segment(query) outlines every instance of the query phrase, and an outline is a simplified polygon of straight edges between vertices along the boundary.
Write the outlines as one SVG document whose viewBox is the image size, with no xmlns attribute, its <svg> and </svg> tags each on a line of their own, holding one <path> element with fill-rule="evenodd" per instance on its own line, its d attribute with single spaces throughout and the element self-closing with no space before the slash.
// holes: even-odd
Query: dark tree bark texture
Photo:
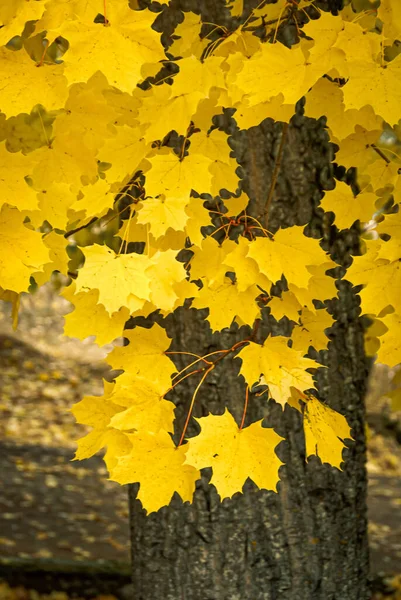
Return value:
<svg viewBox="0 0 401 600">
<path fill-rule="evenodd" d="M 285 464 L 280 470 L 278 493 L 260 490 L 248 480 L 243 493 L 221 502 L 213 486 L 207 484 L 211 474 L 206 470 L 198 483 L 193 505 L 185 504 L 176 496 L 171 505 L 147 517 L 136 497 L 136 486 L 130 486 L 133 580 L 134 600 L 367 600 L 368 565 L 364 416 L 364 403 L 369 365 L 363 351 L 363 329 L 358 298 L 347 282 L 338 280 L 338 297 L 328 303 L 329 310 L 336 320 L 331 332 L 328 350 L 312 356 L 325 366 L 317 371 L 316 380 L 320 399 L 347 417 L 354 439 L 344 452 L 343 472 L 313 457 L 306 463 L 301 414 L 294 409 L 251 395 L 246 424 L 265 417 L 265 423 L 285 438 L 276 451 Z M 351 230 L 340 236 L 318 207 L 323 190 L 333 189 L 339 171 L 333 161 L 334 151 L 322 122 L 303 117 L 301 102 L 297 114 L 293 117 L 284 140 L 280 169 L 268 215 L 264 214 L 283 133 L 283 124 L 267 119 L 258 127 L 240 132 L 229 117 L 221 125 L 232 134 L 230 141 L 243 170 L 243 186 L 251 198 L 251 215 L 268 217 L 270 231 L 293 225 L 309 225 L 308 234 L 323 239 L 322 244 L 340 264 L 349 265 L 349 253 L 357 247 L 357 232 Z M 174 348 L 202 354 L 225 347 L 249 336 L 250 328 L 233 328 L 220 334 L 211 334 L 204 312 L 180 308 L 166 323 L 168 332 L 174 339 Z M 226 405 L 240 423 L 246 386 L 238 373 L 241 361 L 228 358 L 221 361 L 202 387 L 196 401 L 194 416 L 223 413 Z M 178 436 L 182 429 L 194 387 L 190 378 L 179 386 L 175 396 Z M 260 342 L 269 334 L 288 334 L 289 324 L 285 317 L 278 324 L 270 315 L 264 315 L 258 334 Z M 207 20 L 217 22 L 228 17 L 221 11 L 221 3 L 209 1 L 197 4 L 197 10 L 210 10 Z M 187 434 L 193 435 L 198 425 L 193 421 Z M 175 8 L 185 3 L 173 1 Z M 345 273 L 339 266 L 338 275 Z"/>
</svg>

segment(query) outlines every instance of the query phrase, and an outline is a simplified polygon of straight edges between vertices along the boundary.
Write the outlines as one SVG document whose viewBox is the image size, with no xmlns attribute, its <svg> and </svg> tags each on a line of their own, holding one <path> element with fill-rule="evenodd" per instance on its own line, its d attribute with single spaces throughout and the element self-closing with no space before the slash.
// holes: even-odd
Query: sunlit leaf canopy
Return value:
<svg viewBox="0 0 401 600">
<path fill-rule="evenodd" d="M 362 310 L 375 324 L 377 359 L 393 367 L 401 361 L 400 347 L 401 249 L 399 122 L 401 115 L 401 14 L 398 0 L 382 0 L 377 9 L 359 2 L 334 15 L 316 8 L 309 0 L 264 2 L 245 18 L 242 0 L 227 0 L 227 6 L 240 24 L 233 32 L 222 28 L 218 37 L 194 13 L 186 12 L 167 48 L 154 25 L 158 11 L 170 10 L 168 0 L 142 10 L 135 2 L 105 0 L 4 0 L 0 8 L 0 191 L 0 295 L 17 308 L 19 296 L 50 280 L 55 272 L 63 274 L 69 284 L 62 293 L 75 308 L 65 319 L 65 335 L 83 339 L 92 335 L 100 346 L 124 335 L 128 345 L 113 348 L 107 362 L 120 373 L 100 397 L 86 397 L 72 408 L 78 421 L 94 429 L 78 442 L 77 459 L 87 458 L 107 446 L 105 459 L 111 478 L 122 484 L 140 482 L 139 497 L 148 513 L 168 504 L 175 491 L 190 503 L 201 468 L 213 468 L 212 484 L 223 499 L 241 491 L 248 477 L 259 487 L 276 491 L 281 463 L 275 451 L 282 438 L 259 422 L 245 426 L 249 393 L 258 385 L 267 392 L 257 398 L 303 412 L 307 453 L 341 469 L 344 440 L 353 436 L 344 417 L 328 408 L 317 396 L 313 375 L 319 363 L 307 356 L 311 347 L 318 351 L 328 346 L 327 332 L 334 321 L 323 303 L 338 294 L 330 269 L 336 266 L 317 240 L 306 236 L 302 226 L 270 232 L 266 216 L 262 223 L 251 214 L 229 135 L 215 124 L 213 117 L 230 108 L 239 129 L 249 129 L 269 117 L 282 124 L 282 142 L 298 101 L 305 96 L 305 116 L 326 119 L 330 140 L 338 146 L 336 163 L 357 170 L 357 189 L 341 181 L 320 202 L 339 230 L 359 226 L 364 254 L 355 257 L 344 278 L 360 288 Z M 196 357 L 179 373 L 162 320 L 149 328 L 124 329 L 129 317 L 167 316 L 182 307 L 209 310 L 206 319 L 214 332 L 238 325 L 254 330 L 263 311 L 269 311 L 278 320 L 287 316 L 292 328 L 291 336 L 268 337 L 261 345 L 248 338 L 209 357 Z M 229 412 L 200 418 L 200 434 L 188 439 L 187 428 L 198 390 L 215 367 L 215 363 L 237 356 L 244 385 L 244 414 L 239 424 Z M 173 403 L 165 395 L 191 375 L 199 377 L 177 448 L 170 434 L 177 431 Z M 297 36 L 285 46 L 278 38 L 279 29 L 296 22 Z M 288 287 L 277 296 L 271 288 L 281 279 Z M 112 233 L 102 237 L 94 233 L 96 229 Z"/>
</svg>

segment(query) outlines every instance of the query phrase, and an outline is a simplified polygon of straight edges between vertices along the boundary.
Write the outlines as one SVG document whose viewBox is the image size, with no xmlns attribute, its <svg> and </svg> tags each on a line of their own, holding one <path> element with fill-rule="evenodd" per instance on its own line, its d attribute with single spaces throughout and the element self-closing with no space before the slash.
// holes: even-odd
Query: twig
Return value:
<svg viewBox="0 0 401 600">
<path fill-rule="evenodd" d="M 375 145 L 376 144 L 371 144 L 372 149 L 388 164 L 392 163 L 391 162 L 391 160 L 386 157 L 382 150 Z"/>
<path fill-rule="evenodd" d="M 98 217 L 93 217 L 87 224 L 80 226 L 72 230 L 68 231 L 64 234 L 64 237 L 67 238 L 76 233 L 88 227 L 96 221 L 98 220 Z"/>
</svg>

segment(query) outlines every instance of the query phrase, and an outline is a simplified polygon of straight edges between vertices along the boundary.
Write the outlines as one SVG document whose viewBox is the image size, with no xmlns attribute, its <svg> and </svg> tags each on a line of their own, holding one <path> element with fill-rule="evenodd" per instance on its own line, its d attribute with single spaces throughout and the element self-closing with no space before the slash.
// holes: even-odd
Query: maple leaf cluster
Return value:
<svg viewBox="0 0 401 600">
<path fill-rule="evenodd" d="M 314 118 L 326 117 L 330 138 L 339 148 L 335 161 L 346 168 L 357 168 L 358 190 L 341 181 L 321 201 L 321 209 L 334 214 L 334 224 L 341 230 L 360 224 L 366 252 L 356 258 L 344 277 L 361 287 L 362 309 L 375 323 L 368 340 L 379 361 L 392 365 L 400 363 L 401 277 L 400 157 L 384 140 L 385 132 L 400 133 L 401 59 L 396 41 L 401 40 L 401 9 L 398 0 L 382 0 L 378 9 L 356 14 L 350 5 L 336 16 L 322 11 L 298 23 L 298 40 L 290 48 L 277 40 L 277 29 L 313 4 L 307 0 L 260 4 L 234 32 L 224 29 L 218 40 L 206 32 L 200 16 L 187 12 L 166 48 L 154 26 L 156 12 L 138 7 L 135 1 L 73 0 L 3 0 L 0 9 L 0 192 L 0 298 L 12 303 L 16 323 L 19 295 L 49 280 L 55 271 L 71 276 L 70 247 L 78 242 L 75 234 L 97 224 L 114 224 L 114 236 L 107 244 L 92 236 L 80 245 L 81 261 L 63 294 L 75 308 L 65 318 L 65 334 L 83 339 L 91 335 L 103 346 L 124 335 L 128 345 L 113 348 L 107 359 L 112 368 L 123 371 L 112 384 L 106 382 L 103 397 L 86 397 L 72 408 L 77 421 L 94 429 L 78 442 L 77 459 L 85 459 L 106 446 L 105 459 L 112 479 L 122 484 L 140 482 L 139 498 L 150 513 L 169 503 L 176 491 L 184 501 L 191 501 L 202 468 L 212 467 L 212 481 L 222 499 L 241 491 L 248 476 L 260 488 L 276 490 L 281 462 L 274 451 L 282 438 L 260 421 L 244 427 L 247 398 L 254 385 L 266 385 L 269 399 L 303 412 L 306 453 L 340 468 L 345 439 L 352 436 L 345 418 L 315 398 L 313 371 L 321 365 L 307 356 L 310 347 L 320 350 L 328 345 L 327 330 L 334 323 L 323 302 L 338 295 L 334 279 L 326 273 L 336 266 L 317 240 L 307 236 L 299 225 L 273 233 L 252 216 L 228 135 L 213 118 L 230 108 L 239 129 L 249 129 L 269 117 L 286 125 L 294 114 L 296 103 L 305 96 L 305 115 Z M 165 316 L 184 306 L 208 310 L 207 320 L 214 332 L 236 325 L 254 327 L 266 309 L 279 321 L 285 315 L 292 324 L 292 337 L 274 336 L 259 344 L 250 339 L 214 354 L 234 354 L 241 362 L 240 375 L 246 382 L 245 414 L 240 426 L 229 412 L 199 418 L 200 434 L 186 440 L 186 424 L 177 447 L 173 441 L 175 406 L 166 396 L 188 373 L 187 367 L 180 373 L 169 355 L 170 341 L 162 325 L 124 330 L 129 317 Z M 191 364 L 202 377 L 193 397 L 215 365 L 206 355 Z M 243 15 L 242 0 L 228 0 L 233 17 Z M 270 291 L 280 279 L 287 284 L 279 297 Z M 168 1 L 158 1 L 159 10 L 169 10 Z M 233 226 L 241 224 L 241 234 L 232 234 Z"/>
</svg>

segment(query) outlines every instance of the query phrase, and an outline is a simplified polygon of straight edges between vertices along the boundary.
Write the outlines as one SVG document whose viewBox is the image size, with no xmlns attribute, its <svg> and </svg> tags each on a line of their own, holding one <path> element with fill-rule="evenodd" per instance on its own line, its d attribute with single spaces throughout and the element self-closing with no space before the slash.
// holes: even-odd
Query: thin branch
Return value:
<svg viewBox="0 0 401 600">
<path fill-rule="evenodd" d="M 392 163 L 391 162 L 391 160 L 386 157 L 382 150 L 375 145 L 376 144 L 371 144 L 372 149 L 388 164 Z"/>
<path fill-rule="evenodd" d="M 166 392 L 165 395 L 171 391 L 178 385 L 187 378 L 197 373 L 203 372 L 204 369 L 203 368 L 199 368 L 188 373 L 180 379 L 173 384 Z"/>
<path fill-rule="evenodd" d="M 96 221 L 97 221 L 99 217 L 93 217 L 87 224 L 80 226 L 74 229 L 69 231 L 64 234 L 64 237 L 67 238 L 76 233 L 88 227 Z"/>
<path fill-rule="evenodd" d="M 194 392 L 191 402 L 190 406 L 184 426 L 178 445 L 178 447 L 181 446 L 184 440 L 187 429 L 191 416 L 196 397 L 199 390 L 202 384 L 205 380 L 207 376 L 214 368 L 214 364 L 212 364 L 206 371 L 203 375 Z"/>
</svg>

